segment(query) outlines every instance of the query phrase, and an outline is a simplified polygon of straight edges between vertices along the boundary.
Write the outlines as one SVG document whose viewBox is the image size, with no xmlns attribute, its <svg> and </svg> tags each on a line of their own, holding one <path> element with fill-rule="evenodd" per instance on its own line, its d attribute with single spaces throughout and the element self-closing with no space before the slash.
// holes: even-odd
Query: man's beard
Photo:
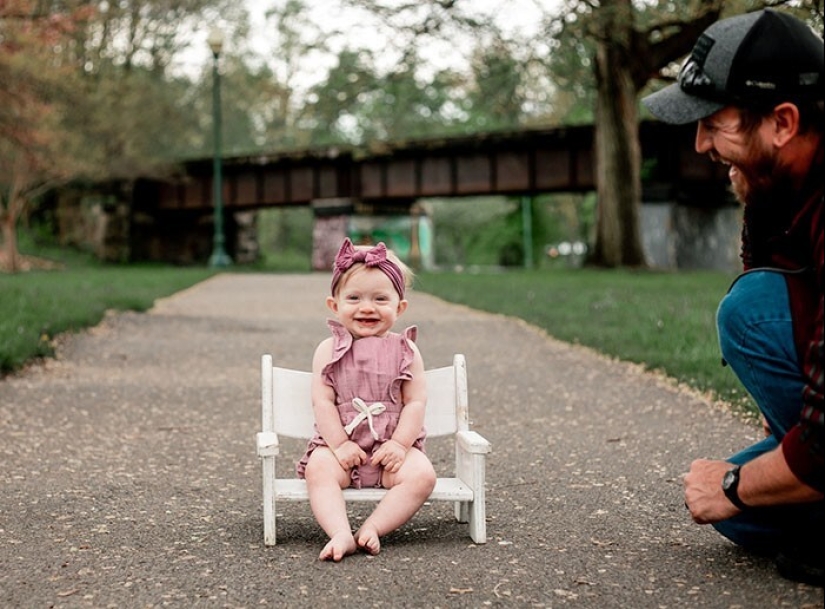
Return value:
<svg viewBox="0 0 825 609">
<path fill-rule="evenodd" d="M 733 163 L 740 174 L 737 180 L 731 180 L 730 188 L 737 200 L 745 206 L 759 206 L 774 199 L 774 194 L 782 179 L 783 168 L 779 165 L 776 155 L 770 150 L 760 145 L 754 137 L 752 146 L 748 149 L 743 158 Z"/>
<path fill-rule="evenodd" d="M 748 171 L 740 177 L 739 184 L 731 184 L 732 191 L 739 201 L 744 204 L 745 223 L 749 232 L 752 251 L 757 260 L 762 259 L 762 251 L 769 240 L 783 233 L 790 225 L 798 209 L 798 195 L 795 191 L 790 173 L 787 167 L 779 163 L 775 157 L 767 151 L 751 150 L 751 155 L 745 160 Z"/>
<path fill-rule="evenodd" d="M 787 173 L 776 173 L 768 179 L 762 179 L 757 183 L 747 182 L 747 188 L 744 193 L 742 188 L 731 185 L 731 190 L 738 200 L 744 204 L 745 208 L 763 217 L 770 216 L 776 221 L 783 219 L 790 219 L 796 211 L 796 204 L 797 193 L 795 193 L 791 178 Z"/>
</svg>

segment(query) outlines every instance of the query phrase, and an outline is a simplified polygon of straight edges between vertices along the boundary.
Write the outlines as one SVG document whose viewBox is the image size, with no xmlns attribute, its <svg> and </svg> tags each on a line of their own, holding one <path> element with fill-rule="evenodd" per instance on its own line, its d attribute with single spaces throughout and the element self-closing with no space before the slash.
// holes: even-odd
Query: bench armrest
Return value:
<svg viewBox="0 0 825 609">
<path fill-rule="evenodd" d="M 457 443 L 459 448 L 468 453 L 475 454 L 480 454 L 489 453 L 491 450 L 491 444 L 482 436 L 478 433 L 473 431 L 458 431 L 456 434 Z"/>
<path fill-rule="evenodd" d="M 277 456 L 279 453 L 279 441 L 276 433 L 272 432 L 259 432 L 257 435 L 257 453 L 259 457 Z"/>
</svg>

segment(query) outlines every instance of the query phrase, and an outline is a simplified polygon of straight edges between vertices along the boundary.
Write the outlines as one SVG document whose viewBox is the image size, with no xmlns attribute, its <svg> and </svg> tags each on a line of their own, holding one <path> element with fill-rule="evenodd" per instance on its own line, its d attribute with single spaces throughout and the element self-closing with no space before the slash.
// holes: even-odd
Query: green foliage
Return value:
<svg viewBox="0 0 825 609">
<path fill-rule="evenodd" d="M 565 194 L 545 195 L 536 198 L 539 205 L 537 212 L 541 214 L 539 219 L 533 222 L 544 222 L 543 241 L 541 233 L 534 229 L 535 241 L 542 244 L 558 243 L 564 241 L 580 241 L 586 243 L 592 242 L 591 233 L 595 223 L 596 199 L 595 193 L 582 194 Z"/>
<path fill-rule="evenodd" d="M 507 203 L 508 209 L 501 222 L 494 224 L 488 224 L 469 237 L 468 250 L 475 264 L 483 266 L 523 266 L 524 256 L 522 237 L 522 227 L 520 207 L 517 201 L 508 200 Z"/>
<path fill-rule="evenodd" d="M 313 214 L 309 207 L 283 208 L 260 210 L 258 221 L 258 233 L 262 256 L 262 260 L 258 266 L 266 270 L 282 272 L 311 271 Z"/>
<path fill-rule="evenodd" d="M 464 119 L 462 113 L 449 109 L 458 107 L 453 101 L 453 89 L 459 82 L 456 75 L 448 70 L 436 72 L 429 81 L 419 78 L 418 73 L 422 66 L 418 57 L 411 51 L 404 63 L 384 75 L 379 74 L 374 66 L 374 59 L 370 53 L 344 49 L 338 56 L 338 64 L 329 72 L 328 80 L 312 88 L 302 119 L 312 130 L 312 144 L 322 146 L 343 143 L 360 145 L 375 141 L 418 139 L 455 131 Z"/>
<path fill-rule="evenodd" d="M 513 130 L 520 125 L 524 116 L 526 99 L 525 90 L 525 66 L 516 59 L 513 49 L 502 38 L 497 38 L 489 45 L 479 45 L 474 51 L 471 65 L 473 76 L 471 85 L 464 99 L 464 108 L 467 114 L 467 127 L 473 131 Z"/>
<path fill-rule="evenodd" d="M 576 270 L 532 271 L 522 270 L 491 274 L 422 273 L 415 283 L 418 290 L 478 309 L 520 318 L 543 329 L 560 340 L 587 346 L 607 355 L 640 364 L 650 370 L 658 370 L 699 391 L 709 392 L 723 400 L 753 409 L 739 382 L 729 369 L 721 366 L 715 326 L 715 310 L 733 277 L 724 273 L 702 272 L 659 273 L 580 269 Z"/>
<path fill-rule="evenodd" d="M 446 268 L 475 264 L 497 264 L 496 246 L 491 250 L 478 249 L 479 233 L 488 231 L 491 226 L 495 227 L 495 232 L 501 230 L 502 219 L 512 207 L 512 203 L 500 198 L 469 197 L 460 199 L 447 200 L 433 199 L 426 201 L 435 226 L 434 239 L 437 265 Z"/>
<path fill-rule="evenodd" d="M 577 19 L 566 18 L 570 13 L 563 11 L 558 14 L 566 17 L 552 15 L 547 17 L 547 30 L 552 33 L 536 54 L 536 61 L 542 65 L 548 74 L 554 90 L 556 103 L 553 114 L 553 122 L 560 124 L 584 124 L 593 122 L 593 115 L 596 99 L 596 88 L 593 69 L 594 43 L 586 34 L 584 23 L 587 20 L 580 15 Z M 570 0 L 577 10 L 583 5 L 576 0 Z M 571 8 L 571 13 L 580 12 Z"/>
<path fill-rule="evenodd" d="M 436 263 L 440 268 L 479 266 L 522 266 L 524 262 L 523 222 L 521 200 L 498 197 L 470 197 L 450 200 L 430 199 L 426 204 L 434 223 Z M 537 267 L 545 263 L 545 245 L 562 241 L 587 241 L 595 216 L 595 198 L 577 195 L 543 195 L 533 199 L 531 205 L 533 260 Z"/>
<path fill-rule="evenodd" d="M 401 61 L 390 70 L 382 72 L 376 67 L 376 57 L 369 51 L 345 48 L 338 54 L 337 63 L 330 71 L 326 80 L 312 89 L 302 116 L 303 125 L 312 129 L 312 144 L 327 145 L 342 143 L 360 145 L 375 141 L 395 141 L 458 134 L 515 129 L 524 122 L 526 111 L 536 106 L 527 103 L 529 81 L 528 66 L 516 58 L 518 46 L 501 38 L 492 28 L 479 26 L 479 37 L 469 59 L 469 69 L 465 74 L 451 69 L 432 70 L 421 57 L 416 46 L 404 51 Z"/>
</svg>

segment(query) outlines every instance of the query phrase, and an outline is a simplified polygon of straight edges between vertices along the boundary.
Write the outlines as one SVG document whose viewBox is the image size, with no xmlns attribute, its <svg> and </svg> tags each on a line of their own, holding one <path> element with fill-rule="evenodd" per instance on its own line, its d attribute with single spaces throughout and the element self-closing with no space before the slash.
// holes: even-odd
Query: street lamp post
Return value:
<svg viewBox="0 0 825 609">
<path fill-rule="evenodd" d="M 214 230 L 213 241 L 213 250 L 209 262 L 210 267 L 225 267 L 231 265 L 231 259 L 225 250 L 225 241 L 223 221 L 222 170 L 222 129 L 220 87 L 219 58 L 223 46 L 224 36 L 222 31 L 214 27 L 210 32 L 207 40 L 213 55 L 213 136 L 214 140 L 213 171 Z"/>
</svg>

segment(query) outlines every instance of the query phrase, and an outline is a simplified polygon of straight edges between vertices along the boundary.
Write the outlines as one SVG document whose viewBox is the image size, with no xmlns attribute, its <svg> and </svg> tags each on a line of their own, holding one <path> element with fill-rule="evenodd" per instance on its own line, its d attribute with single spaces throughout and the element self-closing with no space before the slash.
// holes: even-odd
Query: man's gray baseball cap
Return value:
<svg viewBox="0 0 825 609">
<path fill-rule="evenodd" d="M 823 40 L 805 23 L 787 13 L 767 9 L 721 20 L 708 27 L 699 38 L 679 73 L 678 82 L 642 99 L 643 103 L 654 116 L 667 123 L 684 124 L 702 119 L 729 105 L 744 107 L 767 107 L 787 101 L 821 100 L 823 96 Z"/>
</svg>

